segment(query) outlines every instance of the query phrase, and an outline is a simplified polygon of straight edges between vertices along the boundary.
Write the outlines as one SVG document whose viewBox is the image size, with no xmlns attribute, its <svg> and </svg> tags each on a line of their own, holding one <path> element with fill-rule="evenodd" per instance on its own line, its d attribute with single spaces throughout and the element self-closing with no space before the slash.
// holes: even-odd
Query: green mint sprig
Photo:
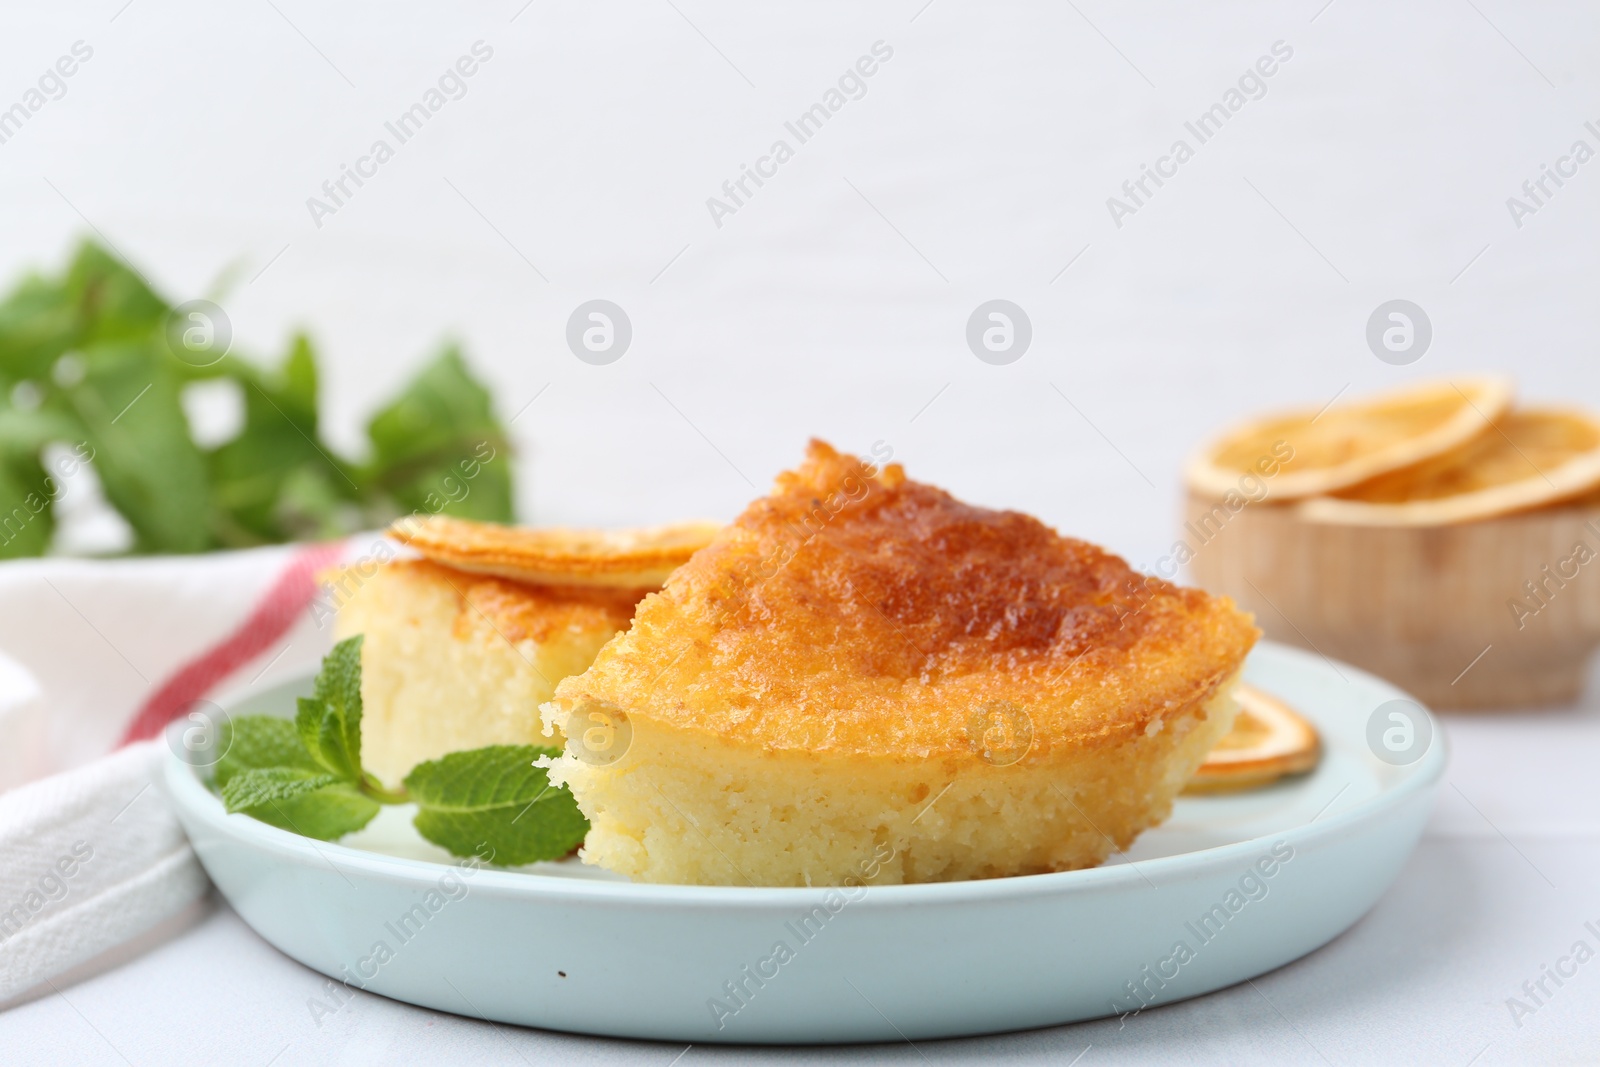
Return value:
<svg viewBox="0 0 1600 1067">
<path fill-rule="evenodd" d="M 324 660 L 311 697 L 300 699 L 294 721 L 270 716 L 240 716 L 225 727 L 224 756 L 216 765 L 213 782 L 229 812 L 243 812 L 266 823 L 320 840 L 333 840 L 365 827 L 384 804 L 415 803 L 419 809 L 413 823 L 421 836 L 458 856 L 488 856 L 501 865 L 514 866 L 562 857 L 581 844 L 589 826 L 568 789 L 551 784 L 546 771 L 532 765 L 538 757 L 559 755 L 558 749 L 528 745 L 499 745 L 453 753 L 413 768 L 398 791 L 389 789 L 361 766 L 361 635 L 340 642 Z"/>
</svg>

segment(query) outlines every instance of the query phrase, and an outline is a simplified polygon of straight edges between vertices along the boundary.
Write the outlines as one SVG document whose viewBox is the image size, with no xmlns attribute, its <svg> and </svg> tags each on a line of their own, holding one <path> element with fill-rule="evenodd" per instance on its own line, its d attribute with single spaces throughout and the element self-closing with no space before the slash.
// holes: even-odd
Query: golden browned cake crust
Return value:
<svg viewBox="0 0 1600 1067">
<path fill-rule="evenodd" d="M 1094 545 L 1064 537 L 1027 515 L 966 505 L 941 490 L 907 480 L 898 464 L 877 471 L 814 440 L 801 469 L 781 475 L 771 496 L 757 501 L 637 608 L 632 628 L 608 644 L 589 671 L 559 684 L 557 701 L 569 710 L 582 700 L 606 702 L 681 730 L 701 731 L 771 752 L 804 751 L 910 759 L 972 754 L 971 717 L 997 705 L 1021 707 L 1032 724 L 1034 756 L 1048 758 L 1052 744 L 1091 749 L 1157 731 L 1164 717 L 1190 710 L 1236 673 L 1259 632 L 1230 601 L 1143 575 Z"/>
<path fill-rule="evenodd" d="M 494 575 L 528 583 L 633 589 L 661 587 L 670 573 L 711 540 L 719 526 L 710 522 L 690 522 L 652 528 L 608 531 L 520 527 L 437 516 L 403 518 L 392 525 L 388 533 L 428 558 L 457 570 Z"/>
<path fill-rule="evenodd" d="M 456 636 L 460 637 L 473 627 L 476 613 L 481 613 L 499 636 L 513 643 L 529 640 L 543 643 L 571 630 L 625 629 L 645 590 L 546 585 L 517 582 L 497 577 L 457 571 L 425 560 L 394 561 L 391 566 L 430 572 L 454 587 L 463 602 L 455 624 Z"/>
</svg>

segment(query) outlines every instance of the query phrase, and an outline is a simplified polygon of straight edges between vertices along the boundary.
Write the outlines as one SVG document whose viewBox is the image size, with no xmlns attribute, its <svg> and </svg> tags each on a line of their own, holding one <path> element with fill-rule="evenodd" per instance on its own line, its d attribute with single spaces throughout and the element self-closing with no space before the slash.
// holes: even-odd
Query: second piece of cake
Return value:
<svg viewBox="0 0 1600 1067">
<path fill-rule="evenodd" d="M 334 632 L 338 639 L 362 633 L 363 756 L 366 767 L 391 786 L 419 762 L 490 744 L 546 744 L 537 711 L 563 677 L 585 670 L 598 650 L 629 623 L 636 603 L 709 540 L 716 525 L 699 522 L 641 530 L 596 531 L 502 526 L 440 516 L 396 522 L 390 534 L 428 557 L 369 564 L 363 573 L 334 573 L 328 580 L 342 593 Z"/>
</svg>

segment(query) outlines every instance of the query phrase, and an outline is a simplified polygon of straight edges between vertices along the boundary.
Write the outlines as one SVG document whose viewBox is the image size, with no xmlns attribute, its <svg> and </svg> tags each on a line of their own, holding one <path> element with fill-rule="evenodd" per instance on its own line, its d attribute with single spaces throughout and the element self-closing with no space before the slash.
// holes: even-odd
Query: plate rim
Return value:
<svg viewBox="0 0 1600 1067">
<path fill-rule="evenodd" d="M 1448 761 L 1446 738 L 1432 709 L 1394 684 L 1342 662 L 1337 669 L 1415 703 L 1429 718 L 1432 740 L 1426 753 L 1404 778 L 1318 824 L 1308 823 L 1275 833 L 1176 854 L 1075 870 L 985 879 L 907 884 L 869 885 L 858 903 L 882 907 L 1000 901 L 1083 891 L 1091 892 L 1155 881 L 1159 876 L 1179 876 L 1197 866 L 1226 865 L 1239 858 L 1256 856 L 1289 833 L 1306 846 L 1345 834 L 1420 794 L 1429 794 L 1443 777 Z M 223 835 L 285 858 L 330 863 L 335 858 L 353 871 L 426 887 L 460 865 L 386 854 L 308 838 L 237 813 L 237 819 L 223 810 L 221 802 L 201 781 L 199 771 L 166 746 L 163 775 L 169 795 L 177 808 Z M 852 887 L 716 886 L 617 882 L 568 878 L 532 872 L 479 867 L 473 875 L 473 891 L 595 904 L 763 908 L 815 902 L 822 894 Z M 1256 645 L 1315 669 L 1331 669 L 1334 662 L 1317 654 L 1276 642 L 1263 641 Z"/>
</svg>

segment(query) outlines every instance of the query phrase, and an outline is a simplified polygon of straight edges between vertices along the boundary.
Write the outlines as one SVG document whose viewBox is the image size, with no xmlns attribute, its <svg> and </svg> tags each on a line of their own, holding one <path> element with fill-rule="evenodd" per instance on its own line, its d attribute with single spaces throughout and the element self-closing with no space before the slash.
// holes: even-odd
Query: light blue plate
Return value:
<svg viewBox="0 0 1600 1067">
<path fill-rule="evenodd" d="M 850 1042 L 946 1037 L 1038 1027 L 1120 1013 L 1207 993 L 1281 966 L 1325 944 L 1359 919 L 1395 879 L 1423 829 L 1446 763 L 1442 738 L 1425 712 L 1413 725 L 1432 743 L 1408 766 L 1378 758 L 1367 737 L 1375 711 L 1405 694 L 1356 669 L 1282 646 L 1263 644 L 1251 655 L 1245 678 L 1302 711 L 1322 732 L 1325 758 L 1311 775 L 1242 795 L 1181 798 L 1171 819 L 1098 869 L 995 880 L 840 890 L 636 885 L 572 861 L 513 870 L 463 868 L 411 831 L 408 812 L 396 807 L 338 845 L 316 842 L 225 811 L 187 763 L 172 755 L 165 771 L 171 796 L 205 869 L 240 916 L 279 950 L 344 984 L 426 1007 L 501 1022 L 604 1035 L 692 1042 Z M 308 682 L 272 692 L 230 711 L 285 713 Z"/>
</svg>

